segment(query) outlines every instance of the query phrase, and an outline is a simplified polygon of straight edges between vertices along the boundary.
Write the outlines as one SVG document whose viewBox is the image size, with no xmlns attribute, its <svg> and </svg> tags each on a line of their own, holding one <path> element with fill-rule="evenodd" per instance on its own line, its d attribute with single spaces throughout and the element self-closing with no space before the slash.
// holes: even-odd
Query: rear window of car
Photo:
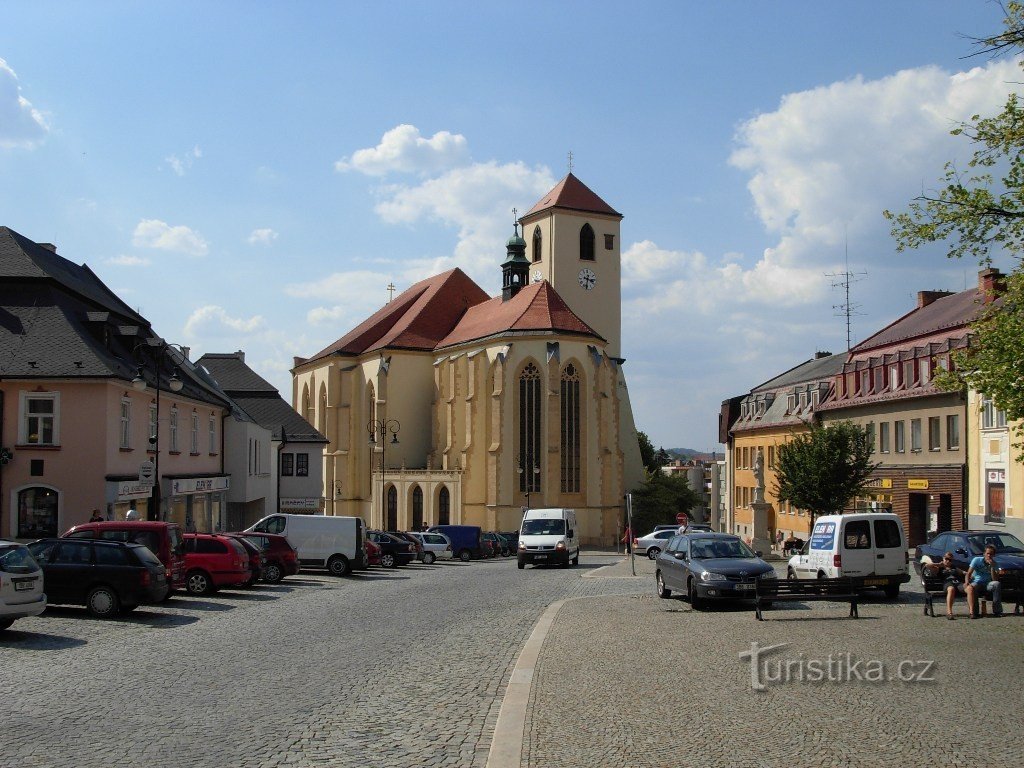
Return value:
<svg viewBox="0 0 1024 768">
<path fill-rule="evenodd" d="M 442 545 L 447 543 L 446 539 L 442 536 L 438 535 L 425 535 L 424 538 L 427 543 L 434 544 L 440 544 Z"/>
<path fill-rule="evenodd" d="M 877 548 L 898 548 L 902 546 L 899 525 L 895 520 L 888 519 L 874 520 L 874 529 Z"/>
<path fill-rule="evenodd" d="M 247 551 L 241 542 L 234 540 L 228 540 L 226 543 L 235 550 L 236 554 L 246 557 L 248 557 Z"/>
<path fill-rule="evenodd" d="M 846 523 L 844 531 L 844 545 L 846 549 L 871 549 L 871 539 L 870 520 L 854 520 Z"/>
<path fill-rule="evenodd" d="M 95 559 L 96 565 L 112 565 L 125 566 L 130 564 L 126 550 L 121 547 L 96 545 Z"/>
<path fill-rule="evenodd" d="M 149 549 L 144 546 L 132 548 L 136 557 L 141 563 L 145 565 L 162 567 L 162 564 L 158 557 Z"/>
<path fill-rule="evenodd" d="M 228 551 L 227 547 L 221 542 L 213 539 L 199 538 L 194 541 L 195 547 L 195 552 L 199 554 L 226 554 Z"/>
<path fill-rule="evenodd" d="M 27 548 L 22 545 L 5 545 L 0 548 L 0 571 L 13 574 L 34 572 L 38 570 L 38 566 Z"/>
</svg>

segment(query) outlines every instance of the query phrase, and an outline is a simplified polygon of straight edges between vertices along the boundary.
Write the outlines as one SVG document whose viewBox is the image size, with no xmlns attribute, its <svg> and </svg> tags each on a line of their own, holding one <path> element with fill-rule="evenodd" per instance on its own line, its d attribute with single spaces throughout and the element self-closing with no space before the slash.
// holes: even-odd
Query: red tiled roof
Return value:
<svg viewBox="0 0 1024 768">
<path fill-rule="evenodd" d="M 416 283 L 395 298 L 347 334 L 306 360 L 314 360 L 333 354 L 355 355 L 386 348 L 431 350 L 457 326 L 467 309 L 488 300 L 487 294 L 461 270 L 457 268 Z"/>
<path fill-rule="evenodd" d="M 620 214 L 613 209 L 570 172 L 546 195 L 527 212 L 519 221 L 526 219 L 532 215 L 551 208 L 563 208 L 577 211 L 603 214 L 623 218 Z"/>
<path fill-rule="evenodd" d="M 921 308 L 912 310 L 875 334 L 854 346 L 851 351 L 851 360 L 873 350 L 902 343 L 914 339 L 939 333 L 955 331 L 970 324 L 983 308 L 984 293 L 975 288 L 942 297 Z"/>
<path fill-rule="evenodd" d="M 436 347 L 441 348 L 497 335 L 508 332 L 551 331 L 590 335 L 600 339 L 602 338 L 575 314 L 546 280 L 526 286 L 514 297 L 505 302 L 498 297 L 469 308 L 458 324 Z"/>
</svg>

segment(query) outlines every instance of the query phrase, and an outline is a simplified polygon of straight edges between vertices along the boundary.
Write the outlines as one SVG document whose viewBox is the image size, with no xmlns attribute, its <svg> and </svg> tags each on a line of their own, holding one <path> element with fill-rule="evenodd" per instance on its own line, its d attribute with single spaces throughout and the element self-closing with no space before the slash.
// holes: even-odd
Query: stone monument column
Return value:
<svg viewBox="0 0 1024 768">
<path fill-rule="evenodd" d="M 753 467 L 755 479 L 754 498 L 751 504 L 752 513 L 753 531 L 751 539 L 751 547 L 756 551 L 760 551 L 765 555 L 771 552 L 772 544 L 769 537 L 767 523 L 770 506 L 764 499 L 764 462 L 762 449 L 758 448 Z"/>
</svg>

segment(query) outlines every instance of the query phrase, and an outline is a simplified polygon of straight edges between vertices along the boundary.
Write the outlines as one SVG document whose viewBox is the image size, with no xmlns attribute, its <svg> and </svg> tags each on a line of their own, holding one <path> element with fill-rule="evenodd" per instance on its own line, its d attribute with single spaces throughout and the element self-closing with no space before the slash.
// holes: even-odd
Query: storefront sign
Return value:
<svg viewBox="0 0 1024 768">
<path fill-rule="evenodd" d="M 155 484 L 155 467 L 154 462 L 147 460 L 142 462 L 139 467 L 139 483 L 151 487 Z"/>
<path fill-rule="evenodd" d="M 224 491 L 229 489 L 230 478 L 226 476 L 202 478 L 183 478 L 172 480 L 172 495 L 184 495 L 209 492 Z"/>
<path fill-rule="evenodd" d="M 996 469 L 992 470 L 990 469 L 987 473 L 987 478 L 989 483 L 1004 483 L 1006 473 L 1004 469 Z"/>
<path fill-rule="evenodd" d="M 908 479 L 907 484 L 908 490 L 927 490 L 929 487 L 929 483 L 928 479 Z"/>
<path fill-rule="evenodd" d="M 117 482 L 116 495 L 116 501 L 123 501 L 146 498 L 150 497 L 152 490 L 152 484 L 145 484 L 135 480 Z"/>
<path fill-rule="evenodd" d="M 280 509 L 287 509 L 314 510 L 319 510 L 321 506 L 321 497 L 313 497 L 303 498 L 281 498 L 280 503 Z"/>
<path fill-rule="evenodd" d="M 892 489 L 892 478 L 872 478 L 865 483 L 865 488 L 871 488 Z"/>
</svg>

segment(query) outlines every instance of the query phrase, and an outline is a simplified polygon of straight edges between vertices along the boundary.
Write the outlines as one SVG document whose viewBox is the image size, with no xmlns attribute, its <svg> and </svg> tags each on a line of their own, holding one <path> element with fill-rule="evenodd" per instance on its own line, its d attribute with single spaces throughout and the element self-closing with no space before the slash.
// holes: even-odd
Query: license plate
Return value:
<svg viewBox="0 0 1024 768">
<path fill-rule="evenodd" d="M 15 582 L 15 591 L 27 591 L 32 589 L 35 583 L 31 581 L 22 581 L 20 582 Z"/>
<path fill-rule="evenodd" d="M 547 555 L 534 555 L 534 559 L 546 559 L 547 557 Z"/>
<path fill-rule="evenodd" d="M 889 581 L 886 579 L 882 579 L 876 578 L 874 579 L 865 579 L 862 583 L 866 586 L 873 586 L 886 585 Z"/>
<path fill-rule="evenodd" d="M 754 584 L 741 583 L 736 585 L 736 590 L 753 590 L 755 586 Z"/>
</svg>

